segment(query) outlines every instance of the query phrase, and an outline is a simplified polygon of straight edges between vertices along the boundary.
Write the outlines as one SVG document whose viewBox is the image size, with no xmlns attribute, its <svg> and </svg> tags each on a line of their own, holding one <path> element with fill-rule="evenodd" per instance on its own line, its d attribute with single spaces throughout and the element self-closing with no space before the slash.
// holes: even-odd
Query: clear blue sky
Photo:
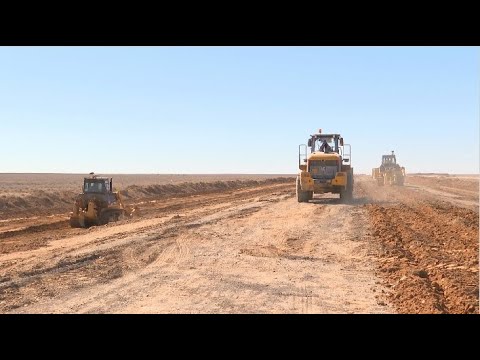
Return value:
<svg viewBox="0 0 480 360">
<path fill-rule="evenodd" d="M 326 132 L 339 132 L 352 147 L 352 164 L 356 172 L 370 174 L 371 168 L 379 165 L 382 154 L 395 150 L 398 162 L 411 172 L 479 173 L 480 50 L 476 47 L 0 47 L 0 107 L 1 143 L 0 172 L 149 173 L 297 173 L 298 144 L 306 143 L 308 136 L 319 128 Z"/>
</svg>

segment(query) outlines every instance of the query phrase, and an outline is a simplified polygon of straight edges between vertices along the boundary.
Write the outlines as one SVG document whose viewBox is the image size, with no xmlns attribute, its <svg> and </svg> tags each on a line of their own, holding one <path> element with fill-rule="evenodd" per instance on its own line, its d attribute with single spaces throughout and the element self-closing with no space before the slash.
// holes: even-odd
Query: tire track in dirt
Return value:
<svg viewBox="0 0 480 360">
<path fill-rule="evenodd" d="M 125 275 L 142 269 L 152 264 L 168 261 L 177 262 L 189 257 L 190 251 L 185 234 L 193 231 L 200 226 L 208 225 L 212 221 L 212 217 L 244 217 L 253 212 L 249 207 L 261 208 L 255 201 L 258 192 L 275 191 L 276 196 L 283 197 L 283 188 L 290 188 L 284 184 L 248 190 L 234 196 L 207 200 L 212 206 L 206 206 L 204 201 L 197 201 L 197 207 L 192 206 L 184 216 L 177 215 L 159 219 L 153 218 L 122 225 L 110 224 L 102 227 L 86 229 L 85 240 L 75 242 L 68 238 L 65 244 L 60 243 L 56 250 L 39 249 L 27 252 L 9 254 L 2 256 L 11 258 L 10 264 L 3 262 L 0 271 L 0 310 L 8 311 L 32 304 L 44 297 L 54 298 L 71 289 L 80 289 L 98 284 L 108 283 Z M 205 218 L 209 220 L 204 223 Z M 254 205 L 249 204 L 254 201 Z"/>
<path fill-rule="evenodd" d="M 38 217 L 33 218 L 29 224 L 27 219 L 22 219 L 22 228 L 17 230 L 12 231 L 0 232 L 0 254 L 6 254 L 15 252 L 32 250 L 47 246 L 52 241 L 59 240 L 76 235 L 84 234 L 89 231 L 94 231 L 98 229 L 136 222 L 174 212 L 183 211 L 218 204 L 226 203 L 228 207 L 230 202 L 241 202 L 243 198 L 250 198 L 256 195 L 261 195 L 273 188 L 279 193 L 292 186 L 288 183 L 272 184 L 268 182 L 255 187 L 248 187 L 232 191 L 231 189 L 223 189 L 215 194 L 198 195 L 193 195 L 189 197 L 163 199 L 144 203 L 141 209 L 141 216 L 136 218 L 109 224 L 104 226 L 94 227 L 87 229 L 71 229 L 67 220 L 63 220 L 45 224 L 38 225 Z"/>
<path fill-rule="evenodd" d="M 367 313 L 375 312 L 382 313 L 393 311 L 385 304 L 380 304 L 374 295 L 384 288 L 375 284 L 376 278 L 372 272 L 369 246 L 364 221 L 367 212 L 358 209 L 357 204 L 342 204 L 336 199 L 318 199 L 308 204 L 299 204 L 294 197 L 294 186 L 265 189 L 256 194 L 247 194 L 237 202 L 227 199 L 223 207 L 220 199 L 213 199 L 210 206 L 186 210 L 139 234 L 138 230 L 126 232 L 125 243 L 121 246 L 119 240 L 112 239 L 104 245 L 112 251 L 91 259 L 87 266 L 65 272 L 66 277 L 62 278 L 47 274 L 30 286 L 23 286 L 18 294 L 21 299 L 10 296 L 2 306 L 3 310 L 14 312 L 137 313 L 161 312 L 166 313 Z M 92 248 L 97 250 L 98 231 L 92 230 Z"/>
<path fill-rule="evenodd" d="M 294 198 L 275 206 L 265 208 L 248 219 L 248 226 L 241 221 L 235 223 L 235 231 L 229 232 L 228 238 L 234 241 L 231 248 L 238 249 L 238 260 L 233 260 L 240 269 L 236 271 L 243 275 L 233 276 L 224 270 L 229 267 L 224 264 L 231 255 L 224 254 L 214 266 L 224 271 L 219 274 L 212 274 L 212 281 L 217 281 L 218 277 L 223 278 L 221 294 L 235 299 L 234 312 L 316 313 L 369 312 L 390 312 L 388 306 L 378 304 L 369 287 L 375 287 L 374 281 L 370 276 L 368 262 L 362 255 L 365 240 L 362 236 L 362 223 L 353 218 L 361 215 L 354 211 L 355 206 L 341 204 L 337 199 L 318 199 L 308 204 L 298 204 Z M 255 311 L 240 294 L 245 291 L 248 297 L 255 299 Z M 220 294 L 211 291 L 207 296 L 214 298 L 221 298 Z M 252 266 L 257 270 L 254 274 L 247 270 Z M 362 298 L 357 298 L 357 291 L 366 295 Z M 249 278 L 244 276 L 242 269 L 249 274 Z M 231 286 L 236 290 L 230 296 Z M 269 303 L 276 305 L 268 307 Z"/>
</svg>

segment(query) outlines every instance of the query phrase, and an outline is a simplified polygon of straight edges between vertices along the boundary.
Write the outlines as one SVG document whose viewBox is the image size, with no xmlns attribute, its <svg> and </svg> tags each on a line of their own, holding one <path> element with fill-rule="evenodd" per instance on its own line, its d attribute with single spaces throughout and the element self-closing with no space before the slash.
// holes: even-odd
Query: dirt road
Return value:
<svg viewBox="0 0 480 360">
<path fill-rule="evenodd" d="M 59 215 L 40 225 L 38 219 L 24 218 L 21 226 L 0 228 L 0 312 L 7 313 L 318 313 L 478 312 L 478 201 L 463 205 L 454 201 L 459 199 L 429 192 L 412 183 L 402 188 L 376 188 L 369 177 L 358 176 L 356 180 L 353 203 L 343 204 L 333 196 L 320 196 L 309 203 L 297 203 L 294 194 L 294 182 L 266 184 L 240 189 L 219 191 L 214 193 L 150 201 L 142 204 L 142 217 L 113 224 L 87 229 L 70 229 L 65 217 Z"/>
</svg>

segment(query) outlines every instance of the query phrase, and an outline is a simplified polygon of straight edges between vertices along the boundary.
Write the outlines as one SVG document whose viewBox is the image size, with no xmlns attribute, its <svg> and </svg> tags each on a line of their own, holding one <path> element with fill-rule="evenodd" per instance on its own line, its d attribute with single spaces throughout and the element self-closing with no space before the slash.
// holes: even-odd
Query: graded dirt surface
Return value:
<svg viewBox="0 0 480 360">
<path fill-rule="evenodd" d="M 355 176 L 354 201 L 342 204 L 335 194 L 317 195 L 310 203 L 297 203 L 294 179 L 283 176 L 230 178 L 190 179 L 171 183 L 142 178 L 138 174 L 136 181 L 122 185 L 125 200 L 140 207 L 140 215 L 131 219 L 87 229 L 71 229 L 68 225 L 68 212 L 51 214 L 33 209 L 24 204 L 13 211 L 4 208 L 0 222 L 0 312 L 9 313 L 478 313 L 478 178 L 448 176 L 448 182 L 440 176 L 408 176 L 404 187 L 379 187 L 367 176 Z M 70 194 L 82 179 L 66 180 L 61 190 Z M 14 191 L 14 179 L 12 185 L 0 187 L 0 194 Z M 34 193 L 48 176 L 29 189 Z M 51 202 L 60 209 L 62 198 Z"/>
</svg>

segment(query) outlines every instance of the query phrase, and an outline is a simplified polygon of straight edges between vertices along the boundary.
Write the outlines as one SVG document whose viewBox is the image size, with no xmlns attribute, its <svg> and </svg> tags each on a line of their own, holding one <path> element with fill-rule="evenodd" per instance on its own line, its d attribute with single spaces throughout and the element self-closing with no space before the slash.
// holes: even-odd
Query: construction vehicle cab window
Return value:
<svg viewBox="0 0 480 360">
<path fill-rule="evenodd" d="M 110 190 L 109 187 L 109 181 L 107 180 L 97 180 L 93 181 L 89 179 L 85 179 L 84 182 L 84 192 L 88 193 L 97 192 L 101 193 L 103 192 L 107 192 Z"/>
<path fill-rule="evenodd" d="M 333 150 L 332 146 L 334 146 L 333 143 L 333 139 L 324 139 L 322 142 L 318 141 L 319 146 L 318 151 L 328 153 L 333 152 Z"/>
<path fill-rule="evenodd" d="M 320 129 L 319 132 L 310 136 L 306 146 L 305 144 L 299 145 L 299 166 L 300 172 L 297 177 L 296 184 L 296 192 L 298 202 L 307 202 L 313 199 L 314 194 L 332 193 L 339 194 L 342 200 L 350 200 L 353 195 L 353 169 L 351 165 L 351 148 L 349 144 L 344 144 L 343 139 L 340 134 L 323 134 Z"/>
</svg>

